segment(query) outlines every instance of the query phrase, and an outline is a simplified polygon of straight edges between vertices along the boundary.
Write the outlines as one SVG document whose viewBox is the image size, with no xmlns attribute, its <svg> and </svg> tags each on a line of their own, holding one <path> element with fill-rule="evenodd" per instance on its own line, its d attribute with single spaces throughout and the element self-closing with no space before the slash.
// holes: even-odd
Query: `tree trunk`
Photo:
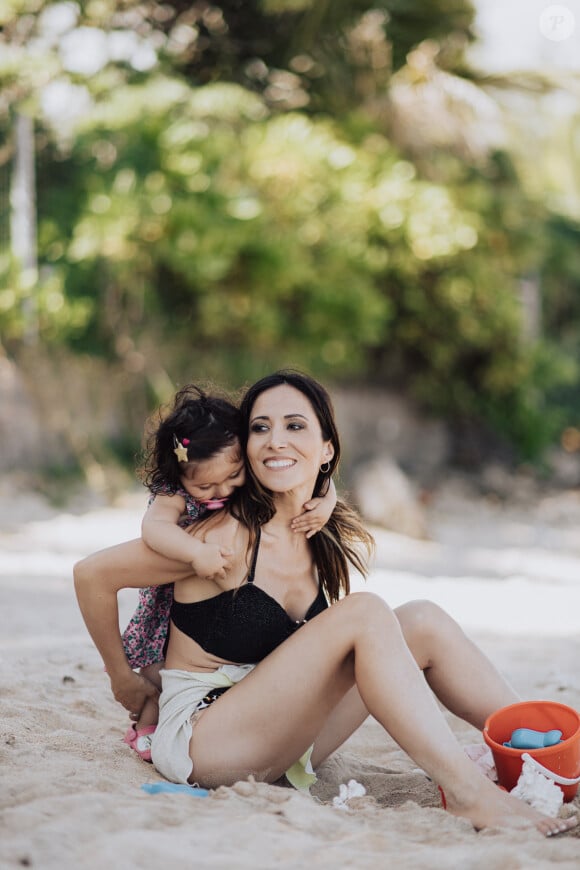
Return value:
<svg viewBox="0 0 580 870">
<path fill-rule="evenodd" d="M 26 343 L 35 344 L 38 338 L 38 316 L 35 293 L 38 277 L 37 254 L 34 123 L 32 117 L 16 112 L 15 121 L 15 151 L 11 192 L 11 242 L 13 255 L 19 275 L 19 282 L 23 297 L 24 336 Z"/>
</svg>

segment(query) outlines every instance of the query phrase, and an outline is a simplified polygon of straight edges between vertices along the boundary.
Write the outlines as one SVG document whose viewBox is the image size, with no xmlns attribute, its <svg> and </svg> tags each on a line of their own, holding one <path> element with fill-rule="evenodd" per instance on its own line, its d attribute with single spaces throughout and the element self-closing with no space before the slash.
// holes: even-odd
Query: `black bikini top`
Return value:
<svg viewBox="0 0 580 870">
<path fill-rule="evenodd" d="M 205 651 L 229 662 L 242 663 L 258 663 L 305 623 L 328 607 L 327 602 L 321 587 L 303 620 L 293 620 L 279 603 L 262 589 L 253 584 L 261 533 L 258 533 L 249 575 L 246 583 L 235 589 L 225 591 L 206 600 L 188 603 L 173 601 L 170 613 L 171 620 L 178 629 L 197 642 Z"/>
</svg>

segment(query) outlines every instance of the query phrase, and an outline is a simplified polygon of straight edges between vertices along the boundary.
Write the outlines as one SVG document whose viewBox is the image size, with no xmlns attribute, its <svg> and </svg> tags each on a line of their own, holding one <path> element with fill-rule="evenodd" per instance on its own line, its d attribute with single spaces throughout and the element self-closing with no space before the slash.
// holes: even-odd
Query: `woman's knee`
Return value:
<svg viewBox="0 0 580 870">
<path fill-rule="evenodd" d="M 432 632 L 437 633 L 445 625 L 453 622 L 452 618 L 438 605 L 430 600 L 418 599 L 403 604 L 395 609 L 395 614 L 405 632 Z"/>
<path fill-rule="evenodd" d="M 395 609 L 395 615 L 399 622 L 406 642 L 420 665 L 426 668 L 439 641 L 448 639 L 450 634 L 460 630 L 458 625 L 447 612 L 434 602 L 427 600 L 413 600 Z"/>
<path fill-rule="evenodd" d="M 344 615 L 347 620 L 352 621 L 360 621 L 362 626 L 367 627 L 376 620 L 382 624 L 391 622 L 396 624 L 396 617 L 394 612 L 384 600 L 377 594 L 365 591 L 359 591 L 351 594 L 342 599 L 341 603 L 344 608 Z"/>
</svg>

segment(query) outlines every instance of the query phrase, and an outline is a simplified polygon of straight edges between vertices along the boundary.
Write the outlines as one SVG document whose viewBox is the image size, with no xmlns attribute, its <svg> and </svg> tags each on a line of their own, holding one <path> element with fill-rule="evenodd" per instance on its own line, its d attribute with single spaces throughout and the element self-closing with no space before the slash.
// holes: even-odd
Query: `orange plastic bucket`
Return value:
<svg viewBox="0 0 580 870">
<path fill-rule="evenodd" d="M 490 715 L 486 721 L 483 732 L 483 736 L 493 755 L 497 771 L 499 784 L 510 791 L 516 786 L 523 765 L 522 756 L 527 753 L 549 771 L 561 777 L 572 779 L 580 777 L 580 714 L 570 706 L 550 701 L 525 701 L 504 707 Z M 509 742 L 513 731 L 518 728 L 527 728 L 543 732 L 557 729 L 562 732 L 562 743 L 538 749 L 522 749 L 503 746 L 503 742 Z M 572 801 L 578 790 L 578 783 L 564 785 L 559 783 L 566 801 Z"/>
</svg>

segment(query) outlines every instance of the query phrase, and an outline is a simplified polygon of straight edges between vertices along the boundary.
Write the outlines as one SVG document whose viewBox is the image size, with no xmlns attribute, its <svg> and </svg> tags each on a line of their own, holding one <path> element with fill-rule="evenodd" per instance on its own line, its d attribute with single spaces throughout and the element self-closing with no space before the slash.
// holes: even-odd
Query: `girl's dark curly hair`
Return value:
<svg viewBox="0 0 580 870">
<path fill-rule="evenodd" d="M 152 493 L 161 491 L 175 493 L 181 486 L 180 479 L 184 470 L 175 453 L 177 442 L 186 447 L 188 462 L 199 462 L 212 458 L 226 448 L 241 442 L 241 418 L 238 408 L 226 398 L 208 394 L 198 386 L 191 384 L 182 388 L 176 395 L 171 408 L 161 408 L 149 421 L 145 450 L 138 471 L 139 477 Z"/>
<path fill-rule="evenodd" d="M 334 602 L 350 591 L 349 564 L 366 577 L 368 570 L 368 560 L 374 549 L 374 539 L 364 527 L 357 513 L 343 501 L 339 499 L 330 519 L 320 532 L 309 540 L 321 585 L 330 601 Z M 326 494 L 331 478 L 339 463 L 341 448 L 331 400 L 324 387 L 308 375 L 292 370 L 282 370 L 261 379 L 248 388 L 241 402 L 240 411 L 242 420 L 241 441 L 245 455 L 249 433 L 249 426 L 253 408 L 258 397 L 267 390 L 286 384 L 295 388 L 307 398 L 312 406 L 321 427 L 323 440 L 331 442 L 334 449 L 334 456 L 318 474 L 311 497 L 319 497 Z M 251 467 L 247 465 L 246 485 L 239 491 L 239 498 L 231 509 L 238 519 L 250 529 L 252 537 L 256 535 L 258 528 L 269 521 L 275 514 L 273 493 L 262 486 L 253 475 Z"/>
</svg>

